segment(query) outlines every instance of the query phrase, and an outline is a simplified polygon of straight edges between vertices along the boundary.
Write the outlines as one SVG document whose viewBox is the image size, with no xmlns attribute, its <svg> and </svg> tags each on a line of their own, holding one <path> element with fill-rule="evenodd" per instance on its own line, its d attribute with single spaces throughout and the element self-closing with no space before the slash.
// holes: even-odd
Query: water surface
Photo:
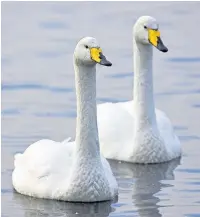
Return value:
<svg viewBox="0 0 200 217">
<path fill-rule="evenodd" d="M 41 216 L 136 216 L 144 217 L 179 216 L 195 217 L 200 216 L 200 163 L 199 158 L 200 130 L 200 55 L 199 50 L 200 46 L 198 25 L 200 6 L 200 2 L 79 2 L 2 2 L 2 9 L 2 149 L 2 216 L 14 216 L 18 217 Z M 183 149 L 183 158 L 168 163 L 156 165 L 135 165 L 110 161 L 114 173 L 119 183 L 119 201 L 88 204 L 78 204 L 30 198 L 16 193 L 12 188 L 11 177 L 13 166 L 13 155 L 18 152 L 24 151 L 31 143 L 43 138 L 50 138 L 57 141 L 61 141 L 70 136 L 74 139 L 76 110 L 76 105 L 72 56 L 74 48 L 78 40 L 84 36 L 93 36 L 99 40 L 106 56 L 113 64 L 112 68 L 98 67 L 97 84 L 97 91 L 98 103 L 130 100 L 132 96 L 133 71 L 132 66 L 132 25 L 140 15 L 152 15 L 159 21 L 162 39 L 170 51 L 164 54 L 154 49 L 154 87 L 156 106 L 166 112 L 173 123 L 177 134 L 180 138 Z"/>
</svg>

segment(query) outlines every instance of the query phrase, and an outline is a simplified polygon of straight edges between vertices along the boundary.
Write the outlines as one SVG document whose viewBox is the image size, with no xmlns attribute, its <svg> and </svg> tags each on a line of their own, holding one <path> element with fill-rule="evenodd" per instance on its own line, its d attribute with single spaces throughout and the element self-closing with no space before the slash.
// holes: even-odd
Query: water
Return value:
<svg viewBox="0 0 200 217">
<path fill-rule="evenodd" d="M 2 174 L 2 216 L 91 216 L 149 216 L 153 217 L 162 216 L 180 216 L 195 217 L 200 216 L 200 167 L 199 154 L 200 136 L 199 132 L 200 126 L 199 120 L 200 114 L 200 43 L 199 39 L 200 31 L 198 27 L 200 3 L 196 2 L 81 2 L 2 2 Z M 132 26 L 139 15 L 153 15 L 159 22 L 163 41 L 169 49 L 169 53 L 164 54 L 154 49 L 154 87 L 156 106 L 165 111 L 174 124 L 176 132 L 180 138 L 183 149 L 183 158 L 164 164 L 145 166 L 114 162 L 110 162 L 119 184 L 119 200 L 112 203 L 78 204 L 36 199 L 31 198 L 15 193 L 12 187 L 11 178 L 13 167 L 13 155 L 17 152 L 24 151 L 29 144 L 42 138 L 49 138 L 60 141 L 70 136 L 74 139 L 76 107 L 72 54 L 77 41 L 84 36 L 93 36 L 99 40 L 106 56 L 113 64 L 112 68 L 98 67 L 97 84 L 97 91 L 98 103 L 109 101 L 113 102 L 130 100 L 132 96 Z"/>
</svg>

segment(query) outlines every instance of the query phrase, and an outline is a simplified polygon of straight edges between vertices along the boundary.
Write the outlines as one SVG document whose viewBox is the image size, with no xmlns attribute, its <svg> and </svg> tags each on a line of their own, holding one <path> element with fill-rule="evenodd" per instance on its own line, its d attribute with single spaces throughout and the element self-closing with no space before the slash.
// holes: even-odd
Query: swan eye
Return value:
<svg viewBox="0 0 200 217">
<path fill-rule="evenodd" d="M 85 47 L 87 50 L 89 48 L 86 44 Z"/>
<path fill-rule="evenodd" d="M 147 29 L 147 26 L 144 26 L 144 29 Z"/>
</svg>

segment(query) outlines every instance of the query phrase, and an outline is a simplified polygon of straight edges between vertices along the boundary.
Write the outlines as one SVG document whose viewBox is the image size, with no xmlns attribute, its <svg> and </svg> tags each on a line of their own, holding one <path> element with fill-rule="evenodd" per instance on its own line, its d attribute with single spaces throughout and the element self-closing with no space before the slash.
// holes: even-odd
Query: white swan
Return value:
<svg viewBox="0 0 200 217">
<path fill-rule="evenodd" d="M 109 164 L 105 158 L 100 156 L 98 132 L 96 114 L 96 63 L 108 66 L 112 65 L 103 55 L 98 43 L 95 38 L 87 37 L 80 40 L 75 49 L 74 56 L 74 63 L 76 87 L 77 105 L 76 142 L 70 142 L 66 140 L 62 143 L 49 140 L 42 140 L 35 143 L 28 147 L 23 154 L 15 154 L 15 168 L 12 175 L 13 185 L 17 192 L 34 197 L 60 200 L 76 202 L 88 202 L 112 200 L 118 193 L 118 188 L 116 180 L 114 177 Z"/>
<path fill-rule="evenodd" d="M 157 22 L 154 18 L 147 16 L 142 16 L 137 21 L 133 29 L 134 68 L 134 87 L 133 94 L 135 100 L 123 103 L 108 103 L 102 104 L 97 107 L 99 136 L 101 147 L 100 146 L 101 152 L 106 158 L 136 163 L 159 163 L 171 160 L 180 156 L 181 154 L 181 148 L 179 140 L 175 134 L 171 123 L 167 116 L 161 111 L 154 108 L 152 69 L 153 47 L 154 46 L 163 53 L 168 51 L 161 40 Z"/>
</svg>

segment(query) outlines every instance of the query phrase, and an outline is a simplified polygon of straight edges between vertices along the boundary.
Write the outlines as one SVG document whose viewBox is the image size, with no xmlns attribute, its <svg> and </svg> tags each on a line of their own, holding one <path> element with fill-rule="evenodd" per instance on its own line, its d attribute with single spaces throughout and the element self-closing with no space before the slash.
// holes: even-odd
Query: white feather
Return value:
<svg viewBox="0 0 200 217">
<path fill-rule="evenodd" d="M 28 147 L 23 154 L 15 154 L 15 168 L 12 175 L 13 186 L 19 193 L 35 197 L 68 201 L 85 202 L 89 202 L 111 200 L 118 194 L 118 188 L 116 180 L 114 177 L 109 164 L 105 158 L 100 155 L 98 133 L 96 115 L 96 63 L 91 59 L 90 52 L 85 46 L 92 47 L 99 47 L 97 41 L 93 38 L 88 37 L 81 40 L 76 47 L 74 55 L 75 78 L 76 82 L 77 108 L 77 115 L 76 138 L 75 142 L 70 142 L 71 137 L 61 142 L 57 142 L 45 139 L 37 142 Z"/>
<path fill-rule="evenodd" d="M 134 101 L 117 103 L 108 103 L 102 104 L 97 107 L 98 117 L 99 136 L 101 147 L 101 152 L 106 158 L 111 159 L 136 163 L 159 163 L 171 160 L 180 156 L 181 154 L 181 146 L 178 137 L 175 135 L 173 127 L 169 119 L 165 114 L 165 113 L 155 108 L 154 103 L 152 69 L 153 49 L 148 40 L 148 30 L 143 26 L 150 26 L 148 27 L 159 28 L 154 18 L 146 16 L 143 17 L 139 18 L 134 27 L 134 36 L 133 41 L 134 51 L 134 88 L 133 93 L 134 97 Z"/>
</svg>

